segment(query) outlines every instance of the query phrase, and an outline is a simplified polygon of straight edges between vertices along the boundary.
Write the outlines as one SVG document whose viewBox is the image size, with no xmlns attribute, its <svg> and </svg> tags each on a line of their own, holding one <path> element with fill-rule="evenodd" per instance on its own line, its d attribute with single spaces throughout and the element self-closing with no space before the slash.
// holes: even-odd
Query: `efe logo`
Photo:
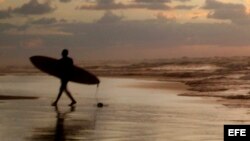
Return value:
<svg viewBox="0 0 250 141">
<path fill-rule="evenodd" d="M 250 141 L 250 125 L 224 125 L 224 141 Z"/>
<path fill-rule="evenodd" d="M 246 129 L 228 129 L 228 136 L 246 136 Z"/>
</svg>

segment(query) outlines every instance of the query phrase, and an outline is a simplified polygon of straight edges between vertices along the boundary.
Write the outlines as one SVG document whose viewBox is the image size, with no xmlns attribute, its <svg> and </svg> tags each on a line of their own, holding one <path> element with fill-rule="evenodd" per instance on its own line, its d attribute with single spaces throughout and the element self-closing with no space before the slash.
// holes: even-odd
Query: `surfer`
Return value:
<svg viewBox="0 0 250 141">
<path fill-rule="evenodd" d="M 59 65 L 58 66 L 60 70 L 60 74 L 61 84 L 57 98 L 52 104 L 52 106 L 56 106 L 63 92 L 64 91 L 65 91 L 67 95 L 71 100 L 72 101 L 70 105 L 68 106 L 71 106 L 77 103 L 76 102 L 76 101 L 71 94 L 67 88 L 67 84 L 69 81 L 72 74 L 73 64 L 73 60 L 69 57 L 68 56 L 68 50 L 66 49 L 65 48 L 62 52 L 62 57 L 58 62 Z"/>
</svg>

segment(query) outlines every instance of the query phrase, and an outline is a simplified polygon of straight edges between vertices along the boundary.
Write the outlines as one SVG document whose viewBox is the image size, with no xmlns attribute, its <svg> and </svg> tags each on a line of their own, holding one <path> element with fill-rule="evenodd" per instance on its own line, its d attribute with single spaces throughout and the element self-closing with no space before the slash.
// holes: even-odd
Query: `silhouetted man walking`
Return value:
<svg viewBox="0 0 250 141">
<path fill-rule="evenodd" d="M 58 66 L 60 70 L 60 74 L 61 84 L 58 95 L 56 101 L 52 103 L 52 106 L 56 106 L 63 92 L 64 91 L 65 91 L 67 95 L 71 100 L 72 101 L 70 105 L 71 106 L 75 104 L 76 104 L 76 103 L 75 99 L 74 99 L 69 91 L 68 92 L 67 85 L 68 81 L 69 81 L 72 74 L 73 65 L 73 61 L 72 59 L 68 57 L 68 50 L 66 49 L 65 48 L 62 52 L 62 57 L 58 62 Z"/>
</svg>

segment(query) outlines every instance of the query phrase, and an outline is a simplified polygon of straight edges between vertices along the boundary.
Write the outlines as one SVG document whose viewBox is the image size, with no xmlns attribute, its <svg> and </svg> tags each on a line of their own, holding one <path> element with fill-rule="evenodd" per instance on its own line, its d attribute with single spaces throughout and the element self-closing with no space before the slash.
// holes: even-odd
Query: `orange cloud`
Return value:
<svg viewBox="0 0 250 141">
<path fill-rule="evenodd" d="M 207 16 L 208 12 L 203 10 L 195 10 L 195 11 L 188 13 L 187 12 L 187 16 L 189 19 L 200 18 L 205 18 Z"/>
<path fill-rule="evenodd" d="M 247 12 L 250 13 L 250 0 L 245 0 L 245 4 L 247 8 Z"/>
</svg>

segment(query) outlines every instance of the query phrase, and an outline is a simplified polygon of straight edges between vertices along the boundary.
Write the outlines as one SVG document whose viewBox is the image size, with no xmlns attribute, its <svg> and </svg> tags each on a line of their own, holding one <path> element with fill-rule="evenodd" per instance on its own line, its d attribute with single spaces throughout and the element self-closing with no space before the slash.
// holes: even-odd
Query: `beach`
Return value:
<svg viewBox="0 0 250 141">
<path fill-rule="evenodd" d="M 211 97 L 196 97 L 178 96 L 188 92 L 188 86 L 178 82 L 158 81 L 150 79 L 121 78 L 105 77 L 101 77 L 101 84 L 98 89 L 96 86 L 81 85 L 74 83 L 69 83 L 69 88 L 78 103 L 74 107 L 66 106 L 71 102 L 64 94 L 57 107 L 50 106 L 52 102 L 56 97 L 60 82 L 59 80 L 53 77 L 44 75 L 5 75 L 0 77 L 0 106 L 1 110 L 0 119 L 0 140 L 7 141 L 40 141 L 59 140 L 66 141 L 70 140 L 107 141 L 163 141 L 167 140 L 176 141 L 201 141 L 199 140 L 219 141 L 223 141 L 223 124 L 248 124 L 250 117 L 246 108 L 232 108 L 224 105 L 217 102 L 218 99 Z M 96 102 L 103 102 L 104 108 L 96 108 Z"/>
<path fill-rule="evenodd" d="M 250 0 L 241 0 L 237 1 L 229 0 L 0 0 L 0 123 L 0 141 L 220 141 L 227 140 L 227 135 L 233 138 L 242 138 L 250 136 L 245 134 L 245 125 L 250 125 Z"/>
</svg>

